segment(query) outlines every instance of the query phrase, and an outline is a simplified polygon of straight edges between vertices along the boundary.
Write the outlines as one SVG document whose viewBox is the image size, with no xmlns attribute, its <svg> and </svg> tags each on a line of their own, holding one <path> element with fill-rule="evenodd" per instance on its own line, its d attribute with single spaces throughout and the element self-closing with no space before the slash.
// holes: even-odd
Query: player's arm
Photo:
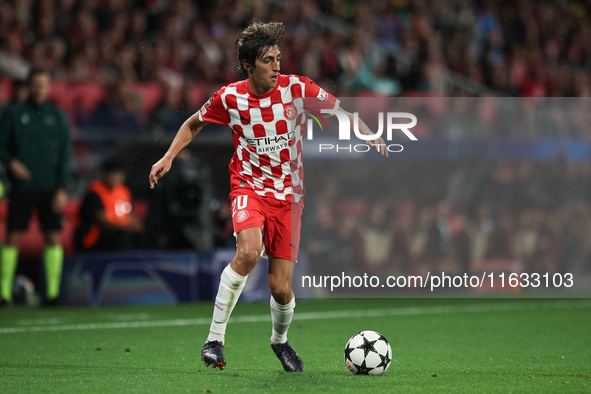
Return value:
<svg viewBox="0 0 591 394">
<path fill-rule="evenodd" d="M 61 148 L 60 162 L 58 166 L 57 188 L 54 194 L 51 205 L 54 212 L 63 213 L 67 204 L 68 198 L 66 190 L 71 176 L 71 166 L 72 146 L 67 119 L 65 115 L 61 110 L 57 110 L 58 120 L 60 124 L 61 138 Z"/>
<path fill-rule="evenodd" d="M 12 131 L 12 118 L 10 108 L 7 108 L 4 112 L 0 118 L 0 161 L 4 163 L 8 163 L 12 156 L 10 150 Z"/>
<path fill-rule="evenodd" d="M 14 150 L 12 146 L 14 142 L 14 136 L 15 130 L 14 126 L 15 122 L 15 111 L 9 108 L 4 111 L 4 115 L 0 119 L 0 161 L 6 163 L 7 168 L 14 177 L 22 182 L 27 182 L 31 179 L 31 175 L 30 171 L 26 165 L 14 156 Z"/>
<path fill-rule="evenodd" d="M 170 169 L 174 159 L 181 150 L 189 144 L 208 122 L 203 121 L 199 119 L 199 111 L 185 121 L 178 131 L 168 150 L 162 158 L 152 166 L 149 177 L 150 187 L 152 190 L 158 182 Z"/>
<path fill-rule="evenodd" d="M 378 137 L 380 138 L 365 141 L 369 146 L 374 148 L 382 155 L 388 157 L 389 155 L 386 144 L 382 137 Z M 358 130 L 361 134 L 366 135 L 372 135 L 376 134 L 372 132 L 362 119 L 358 118 Z M 353 135 L 354 119 L 354 115 L 346 111 L 339 106 L 339 110 L 346 115 L 349 119 L 349 123 L 351 128 L 351 132 Z M 336 116 L 331 116 L 330 119 L 338 123 Z"/>
<path fill-rule="evenodd" d="M 333 110 L 338 107 L 338 111 L 340 111 L 348 117 L 351 129 L 351 133 L 353 133 L 354 121 L 354 115 L 346 111 L 340 106 L 340 102 L 333 96 L 329 94 L 308 78 L 304 77 L 299 77 L 305 84 L 305 97 L 311 100 L 307 103 L 314 108 L 321 110 L 322 109 L 329 109 Z M 389 156 L 387 146 L 382 138 L 378 138 L 364 141 L 371 147 L 374 148 L 381 154 L 385 156 Z M 363 120 L 359 119 L 358 124 L 359 132 L 364 135 L 375 135 L 367 126 Z M 332 120 L 338 124 L 338 117 L 330 116 L 327 112 L 327 114 Z"/>
</svg>

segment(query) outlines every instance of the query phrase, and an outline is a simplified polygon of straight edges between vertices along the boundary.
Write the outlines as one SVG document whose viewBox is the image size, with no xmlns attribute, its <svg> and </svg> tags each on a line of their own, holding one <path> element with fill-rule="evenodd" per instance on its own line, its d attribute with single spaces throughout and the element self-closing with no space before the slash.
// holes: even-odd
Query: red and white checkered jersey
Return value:
<svg viewBox="0 0 591 394">
<path fill-rule="evenodd" d="M 235 152 L 229 166 L 232 190 L 237 187 L 250 187 L 259 195 L 280 200 L 299 202 L 304 195 L 303 180 L 302 143 L 305 131 L 305 108 L 313 107 L 315 112 L 324 109 L 337 109 L 340 101 L 322 89 L 309 78 L 293 75 L 279 75 L 275 88 L 267 94 L 255 95 L 250 91 L 247 79 L 224 87 L 217 91 L 199 111 L 199 120 L 228 126 L 232 129 Z"/>
</svg>

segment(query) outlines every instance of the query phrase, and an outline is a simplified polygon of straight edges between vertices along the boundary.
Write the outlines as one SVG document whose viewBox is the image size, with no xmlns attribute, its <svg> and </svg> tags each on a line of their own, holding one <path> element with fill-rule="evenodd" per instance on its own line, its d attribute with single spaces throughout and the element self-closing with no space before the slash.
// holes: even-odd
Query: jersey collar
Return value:
<svg viewBox="0 0 591 394">
<path fill-rule="evenodd" d="M 249 81 L 247 78 L 246 83 L 246 88 L 250 96 L 251 96 L 258 99 L 263 99 L 269 97 L 275 92 L 276 92 L 279 86 L 280 80 L 283 74 L 279 73 L 277 75 L 277 82 L 274 88 L 268 92 L 262 95 L 258 95 L 253 93 L 250 88 Z"/>
</svg>

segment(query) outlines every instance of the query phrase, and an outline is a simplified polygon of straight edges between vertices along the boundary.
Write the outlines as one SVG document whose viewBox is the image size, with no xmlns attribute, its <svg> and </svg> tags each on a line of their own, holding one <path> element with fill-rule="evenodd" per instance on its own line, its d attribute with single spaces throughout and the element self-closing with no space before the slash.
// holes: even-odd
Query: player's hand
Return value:
<svg viewBox="0 0 591 394">
<path fill-rule="evenodd" d="M 149 176 L 150 188 L 153 189 L 158 182 L 158 180 L 162 178 L 170 169 L 172 164 L 172 160 L 165 157 L 162 158 L 152 166 L 151 171 Z"/>
<path fill-rule="evenodd" d="M 384 140 L 381 137 L 374 140 L 367 140 L 366 143 L 371 147 L 375 149 L 382 155 L 388 157 L 389 157 L 389 152 L 387 148 L 387 146 Z"/>
<path fill-rule="evenodd" d="M 67 194 L 65 190 L 60 188 L 60 189 L 56 190 L 51 203 L 52 210 L 56 213 L 60 213 L 60 214 L 64 212 L 67 202 Z"/>
<path fill-rule="evenodd" d="M 9 169 L 14 177 L 19 180 L 26 183 L 31 179 L 31 174 L 29 170 L 26 165 L 17 159 L 11 159 L 8 165 Z"/>
</svg>

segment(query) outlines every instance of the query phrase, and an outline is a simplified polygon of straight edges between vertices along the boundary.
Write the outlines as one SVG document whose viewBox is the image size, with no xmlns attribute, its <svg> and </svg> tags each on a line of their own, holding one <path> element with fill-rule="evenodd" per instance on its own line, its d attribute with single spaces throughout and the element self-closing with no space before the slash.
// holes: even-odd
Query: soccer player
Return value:
<svg viewBox="0 0 591 394">
<path fill-rule="evenodd" d="M 268 274 L 271 294 L 270 305 L 272 321 L 271 347 L 286 371 L 298 372 L 303 370 L 303 362 L 287 340 L 287 332 L 293 317 L 295 300 L 291 287 L 292 274 L 298 254 L 303 192 L 302 144 L 305 119 L 293 103 L 308 97 L 316 109 L 340 109 L 338 100 L 306 77 L 280 74 L 281 49 L 284 32 L 283 24 L 278 22 L 254 22 L 240 33 L 235 43 L 240 68 L 249 78 L 221 88 L 200 110 L 184 122 L 164 156 L 153 165 L 149 177 L 151 189 L 169 171 L 176 155 L 210 122 L 229 126 L 232 132 L 235 152 L 230 164 L 232 218 L 237 240 L 237 255 L 223 271 L 215 301 L 210 331 L 201 353 L 204 364 L 224 369 L 226 362 L 223 351 L 227 322 L 245 284 L 247 276 L 257 263 L 264 248 L 269 261 Z M 382 138 L 366 142 L 383 154 L 388 155 Z M 364 123 L 359 121 L 360 131 L 365 134 L 372 134 Z"/>
<path fill-rule="evenodd" d="M 61 217 L 67 202 L 66 187 L 70 177 L 71 145 L 68 126 L 65 114 L 48 101 L 50 82 L 49 74 L 42 69 L 35 68 L 30 73 L 28 80 L 30 97 L 22 103 L 12 104 L 6 111 L 0 121 L 0 160 L 6 163 L 12 183 L 12 187 L 9 197 L 9 206 L 6 245 L 0 249 L 1 284 L 1 304 L 10 304 L 12 299 L 12 284 L 18 260 L 18 247 L 23 234 L 27 228 L 33 209 L 37 211 L 44 236 L 45 246 L 44 259 L 47 289 L 46 296 L 49 305 L 55 305 L 58 301 L 63 261 L 63 248 L 61 244 Z"/>
</svg>

